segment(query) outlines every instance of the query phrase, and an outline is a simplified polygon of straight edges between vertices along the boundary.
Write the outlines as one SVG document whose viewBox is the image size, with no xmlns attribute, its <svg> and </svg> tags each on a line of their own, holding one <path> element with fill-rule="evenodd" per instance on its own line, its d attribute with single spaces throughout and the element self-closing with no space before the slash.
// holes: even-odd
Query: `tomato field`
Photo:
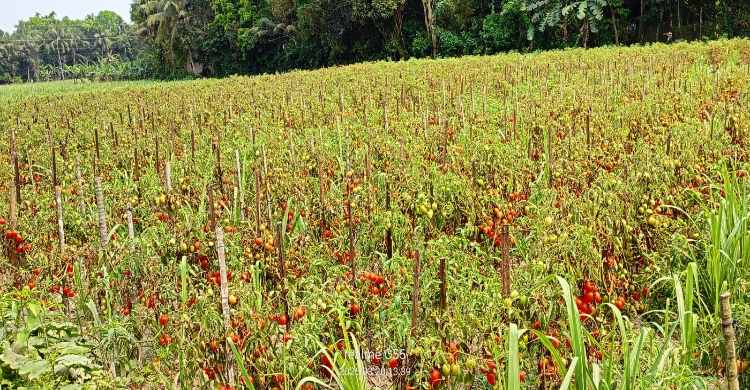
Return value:
<svg viewBox="0 0 750 390">
<path fill-rule="evenodd" d="M 0 388 L 30 388 L 379 389 L 578 389 L 724 388 L 736 375 L 743 386 L 749 385 L 750 186 L 748 182 L 750 131 L 750 40 L 725 40 L 707 43 L 555 51 L 537 54 L 375 63 L 275 75 L 165 83 L 38 84 L 0 88 L 0 128 L 7 144 L 0 163 L 0 222 L 4 230 L 0 263 Z M 734 330 L 735 368 L 725 364 L 727 326 Z M 724 291 L 728 291 L 734 325 L 722 319 Z"/>
</svg>

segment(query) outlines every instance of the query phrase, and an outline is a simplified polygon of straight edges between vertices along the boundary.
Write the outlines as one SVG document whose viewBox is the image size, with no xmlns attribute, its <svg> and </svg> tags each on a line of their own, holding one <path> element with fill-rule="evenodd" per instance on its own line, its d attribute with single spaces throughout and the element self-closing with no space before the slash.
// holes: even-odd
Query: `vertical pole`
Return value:
<svg viewBox="0 0 750 390">
<path fill-rule="evenodd" d="M 166 162 L 165 167 L 165 175 L 166 177 L 167 191 L 172 192 L 171 168 L 171 162 Z"/>
<path fill-rule="evenodd" d="M 725 371 L 728 390 L 740 390 L 739 384 L 735 345 L 734 321 L 732 318 L 730 303 L 730 292 L 726 292 L 720 295 L 720 310 L 724 339 L 724 343 L 726 351 L 725 360 Z"/>
<path fill-rule="evenodd" d="M 15 190 L 16 194 L 15 195 L 17 203 L 22 201 L 21 195 L 21 191 L 20 175 L 18 157 L 17 153 L 13 153 L 14 175 L 14 182 Z M 33 177 L 30 177 L 30 180 L 33 180 Z"/>
<path fill-rule="evenodd" d="M 446 258 L 442 257 L 440 260 L 440 267 L 439 271 L 440 283 L 440 305 L 441 313 L 445 311 L 446 305 L 446 292 L 447 288 L 446 281 Z"/>
<path fill-rule="evenodd" d="M 230 312 L 228 298 L 228 292 L 227 271 L 223 233 L 223 229 L 220 227 L 216 227 L 216 240 L 217 252 L 220 270 L 220 296 L 225 330 L 227 334 L 231 327 Z M 229 352 L 231 348 L 227 348 L 227 353 L 226 357 L 227 361 L 228 378 L 230 383 L 234 384 L 233 354 Z"/>
<path fill-rule="evenodd" d="M 15 182 L 11 181 L 9 193 L 10 199 L 10 218 L 11 230 L 16 231 L 17 222 L 16 221 L 16 213 L 17 215 L 16 206 L 16 189 Z M 17 252 L 11 248 L 10 253 L 11 260 L 11 264 L 17 265 Z"/>
<path fill-rule="evenodd" d="M 102 249 L 106 250 L 109 243 L 109 239 L 106 221 L 101 184 L 101 179 L 99 173 L 95 172 L 94 176 L 95 184 L 95 190 L 97 207 L 99 223 L 100 237 Z"/>
<path fill-rule="evenodd" d="M 79 208 L 82 215 L 85 211 L 85 204 L 83 192 L 83 185 L 79 158 L 80 157 L 76 156 L 76 164 L 77 182 L 78 186 L 79 204 Z"/>
<path fill-rule="evenodd" d="M 502 224 L 502 263 L 501 267 L 502 287 L 502 292 L 504 296 L 509 296 L 511 292 L 510 285 L 510 264 L 509 251 L 510 247 L 509 232 L 509 228 L 507 223 Z"/>
<path fill-rule="evenodd" d="M 350 196 L 347 200 L 348 223 L 349 227 L 349 250 L 351 265 L 351 270 L 352 288 L 356 290 L 356 265 L 355 248 L 354 244 L 355 236 L 353 221 L 353 211 L 351 205 L 352 200 Z"/>
<path fill-rule="evenodd" d="M 286 331 L 289 332 L 291 329 L 291 323 L 292 319 L 289 315 L 289 308 L 287 296 L 286 281 L 286 270 L 284 254 L 284 233 L 282 227 L 282 223 L 278 221 L 277 226 L 277 234 L 278 240 L 277 244 L 279 249 L 279 258 L 278 262 L 280 278 L 282 299 L 284 304 L 285 315 L 287 319 Z"/>
<path fill-rule="evenodd" d="M 321 241 L 325 240 L 326 236 L 325 234 L 327 229 L 326 222 L 325 191 L 325 186 L 324 177 L 321 158 L 318 156 L 317 162 L 318 168 L 318 172 L 320 199 L 321 222 L 320 231 L 321 237 Z"/>
<path fill-rule="evenodd" d="M 131 202 L 127 202 L 127 212 L 128 234 L 128 239 L 132 241 L 134 238 L 134 228 L 133 219 L 132 206 Z"/>
<path fill-rule="evenodd" d="M 256 224 L 256 234 L 260 235 L 261 206 L 260 195 L 260 175 L 258 171 L 259 170 L 255 170 L 255 195 L 256 200 L 255 204 Z"/>
<path fill-rule="evenodd" d="M 215 230 L 217 227 L 215 216 L 214 199 L 213 189 L 213 185 L 209 185 L 208 191 L 209 201 L 209 217 L 210 229 Z"/>
<path fill-rule="evenodd" d="M 236 149 L 235 155 L 237 174 L 238 183 L 239 197 L 241 216 L 241 220 L 243 221 L 245 220 L 244 197 L 243 191 L 242 174 L 239 153 Z"/>
<path fill-rule="evenodd" d="M 386 247 L 387 259 L 391 259 L 393 255 L 392 230 L 392 228 L 388 227 L 386 231 Z M 390 184 L 387 180 L 386 185 L 386 210 L 390 212 Z"/>
<path fill-rule="evenodd" d="M 414 272 L 412 298 L 411 328 L 411 335 L 414 339 L 417 334 L 418 316 L 419 300 L 419 286 L 420 264 L 420 252 L 418 249 L 416 253 L 414 265 Z"/>
</svg>

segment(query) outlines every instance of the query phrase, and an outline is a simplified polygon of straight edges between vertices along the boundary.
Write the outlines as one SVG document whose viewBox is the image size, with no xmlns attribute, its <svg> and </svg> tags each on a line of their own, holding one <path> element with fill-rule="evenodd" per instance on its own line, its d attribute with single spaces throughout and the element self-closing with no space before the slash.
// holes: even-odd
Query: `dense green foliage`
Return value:
<svg viewBox="0 0 750 390">
<path fill-rule="evenodd" d="M 122 17 L 110 11 L 103 11 L 96 15 L 91 14 L 83 20 L 57 19 L 55 13 L 46 16 L 36 15 L 28 20 L 20 21 L 12 34 L 0 30 L 0 84 L 41 80 L 73 78 L 99 74 L 100 69 L 115 68 L 120 70 L 121 76 L 114 77 L 115 73 L 111 72 L 105 78 L 128 78 L 145 77 L 147 74 L 125 74 L 125 70 L 132 72 L 139 67 L 145 69 L 150 67 L 137 60 L 140 47 L 140 43 L 133 33 L 133 27 L 125 23 Z"/>
<path fill-rule="evenodd" d="M 741 0 L 711 1 L 657 0 L 592 0 L 582 1 L 560 0 L 286 0 L 206 0 L 188 1 L 134 0 L 134 21 L 149 30 L 165 58 L 173 58 L 179 64 L 169 63 L 176 69 L 193 69 L 190 61 L 204 65 L 196 70 L 208 75 L 253 74 L 331 66 L 366 61 L 434 56 L 445 57 L 580 46 L 585 47 L 615 44 L 626 45 L 645 42 L 710 39 L 726 36 L 746 36 L 750 30 L 750 6 Z"/>
<path fill-rule="evenodd" d="M 348 390 L 570 389 L 587 390 L 719 389 L 724 372 L 723 322 L 717 311 L 719 295 L 729 290 L 742 390 L 750 387 L 750 50 L 750 39 L 733 39 L 702 43 L 653 44 L 648 47 L 573 49 L 537 53 L 372 63 L 275 75 L 169 82 L 75 83 L 68 81 L 0 87 L 0 127 L 6 135 L 0 162 L 0 268 L 0 388 L 53 390 L 170 389 Z"/>
<path fill-rule="evenodd" d="M 747 36 L 750 31 L 750 4 L 743 0 L 701 1 L 673 0 L 312 0 L 133 0 L 130 17 L 134 25 L 125 25 L 119 16 L 107 11 L 80 21 L 37 16 L 20 23 L 15 32 L 0 34 L 0 83 L 67 77 L 100 79 L 179 78 L 191 75 L 224 76 L 235 74 L 255 74 L 332 66 L 367 61 L 488 54 L 512 51 L 524 52 L 569 47 L 586 47 Z"/>
</svg>

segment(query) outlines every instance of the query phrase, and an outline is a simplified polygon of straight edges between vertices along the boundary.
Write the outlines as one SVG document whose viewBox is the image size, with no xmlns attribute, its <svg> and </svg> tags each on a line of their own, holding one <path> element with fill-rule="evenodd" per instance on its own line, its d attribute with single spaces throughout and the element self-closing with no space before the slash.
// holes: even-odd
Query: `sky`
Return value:
<svg viewBox="0 0 750 390">
<path fill-rule="evenodd" d="M 11 32 L 15 30 L 15 25 L 22 19 L 27 19 L 33 16 L 37 13 L 47 16 L 50 12 L 55 11 L 58 19 L 68 16 L 72 19 L 83 19 L 86 15 L 105 10 L 113 11 L 122 17 L 126 22 L 130 22 L 129 11 L 132 0 L 0 0 L 0 30 Z"/>
</svg>

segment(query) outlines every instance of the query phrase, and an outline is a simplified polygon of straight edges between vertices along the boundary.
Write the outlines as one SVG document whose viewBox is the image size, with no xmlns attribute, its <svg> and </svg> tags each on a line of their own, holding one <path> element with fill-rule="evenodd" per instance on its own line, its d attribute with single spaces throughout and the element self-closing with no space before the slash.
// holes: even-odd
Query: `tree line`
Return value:
<svg viewBox="0 0 750 390">
<path fill-rule="evenodd" d="M 13 33 L 0 33 L 0 82 L 101 75 L 105 79 L 136 78 L 171 78 L 195 75 L 220 77 L 235 74 L 259 74 L 381 60 L 492 54 L 510 51 L 527 51 L 596 46 L 713 39 L 724 37 L 748 36 L 750 32 L 750 2 L 744 0 L 365 0 L 133 0 L 129 24 L 110 11 L 78 21 L 38 15 L 20 23 Z"/>
<path fill-rule="evenodd" d="M 103 11 L 95 15 L 91 14 L 82 20 L 73 20 L 66 17 L 59 20 L 54 12 L 46 16 L 38 14 L 26 20 L 19 21 L 14 32 L 0 31 L 0 84 L 72 78 L 95 77 L 99 70 L 109 67 L 132 68 L 138 61 L 144 41 L 135 34 L 136 27 L 124 21 L 122 17 L 110 11 Z M 132 78 L 123 76 L 119 78 Z"/>
</svg>

